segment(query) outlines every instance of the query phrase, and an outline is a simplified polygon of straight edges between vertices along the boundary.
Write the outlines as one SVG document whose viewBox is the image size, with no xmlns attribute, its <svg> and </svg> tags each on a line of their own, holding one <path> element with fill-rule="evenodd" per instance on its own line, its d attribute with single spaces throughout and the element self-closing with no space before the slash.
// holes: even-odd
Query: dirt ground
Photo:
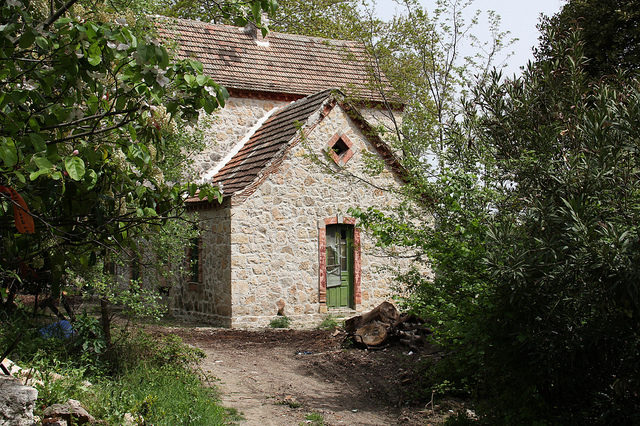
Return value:
<svg viewBox="0 0 640 426">
<path fill-rule="evenodd" d="M 425 353 L 413 353 L 403 346 L 392 346 L 376 351 L 347 348 L 343 345 L 344 335 L 318 330 L 268 330 L 252 331 L 209 328 L 174 327 L 163 330 L 178 334 L 187 342 L 202 349 L 207 354 L 202 369 L 216 377 L 223 405 L 237 410 L 242 416 L 241 425 L 288 425 L 315 424 L 310 419 L 322 419 L 325 425 L 416 425 L 441 424 L 444 418 L 457 408 L 454 401 L 437 406 L 432 410 L 419 386 L 420 369 L 429 355 Z"/>
</svg>

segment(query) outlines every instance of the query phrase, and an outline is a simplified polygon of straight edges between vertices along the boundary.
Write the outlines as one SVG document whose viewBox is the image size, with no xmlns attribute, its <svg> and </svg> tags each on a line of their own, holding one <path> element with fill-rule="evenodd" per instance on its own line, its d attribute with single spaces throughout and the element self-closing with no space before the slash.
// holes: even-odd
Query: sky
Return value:
<svg viewBox="0 0 640 426">
<path fill-rule="evenodd" d="M 550 16 L 559 11 L 565 2 L 564 0 L 475 0 L 468 11 L 467 16 L 471 17 L 475 10 L 487 11 L 492 9 L 501 16 L 501 30 L 510 32 L 510 37 L 518 39 L 502 56 L 499 60 L 507 65 L 502 71 L 507 75 L 520 74 L 520 67 L 525 65 L 529 59 L 533 59 L 532 48 L 538 44 L 539 33 L 536 27 L 541 13 Z M 386 19 L 392 16 L 397 4 L 391 0 L 378 0 L 377 9 L 380 18 Z M 481 17 L 476 33 L 480 40 L 490 40 L 488 26 L 482 24 L 487 21 Z M 435 0 L 421 0 L 422 4 L 429 10 L 434 8 Z M 512 56 L 505 60 L 507 52 L 513 52 Z M 466 56 L 471 52 L 467 53 L 463 51 Z"/>
</svg>

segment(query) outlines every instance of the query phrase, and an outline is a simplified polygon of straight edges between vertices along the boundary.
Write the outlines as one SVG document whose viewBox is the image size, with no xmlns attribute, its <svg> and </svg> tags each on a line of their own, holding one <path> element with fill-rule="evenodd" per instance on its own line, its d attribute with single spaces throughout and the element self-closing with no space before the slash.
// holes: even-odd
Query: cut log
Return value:
<svg viewBox="0 0 640 426">
<path fill-rule="evenodd" d="M 397 321 L 400 315 L 394 305 L 385 301 L 372 310 L 362 315 L 351 318 L 345 321 L 345 330 L 350 333 L 355 333 L 356 330 L 371 322 L 376 321 L 386 324 L 390 327 Z"/>
<path fill-rule="evenodd" d="M 394 305 L 388 302 L 383 302 L 371 311 L 359 316 L 353 317 L 345 321 L 344 329 L 352 336 L 355 343 L 374 349 L 393 339 L 409 347 L 413 350 L 417 350 L 426 344 L 426 335 L 432 333 L 425 325 L 423 320 L 412 314 L 404 314 L 400 315 Z"/>
<path fill-rule="evenodd" d="M 388 336 L 387 329 L 386 325 L 379 322 L 372 322 L 357 329 L 354 334 L 356 341 L 357 341 L 367 346 L 376 346 L 380 345 L 385 342 Z"/>
</svg>

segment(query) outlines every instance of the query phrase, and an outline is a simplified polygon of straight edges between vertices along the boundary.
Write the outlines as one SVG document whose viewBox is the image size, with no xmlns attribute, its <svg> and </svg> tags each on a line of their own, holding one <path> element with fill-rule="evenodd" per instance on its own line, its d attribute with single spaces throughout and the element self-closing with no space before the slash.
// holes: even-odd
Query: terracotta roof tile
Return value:
<svg viewBox="0 0 640 426">
<path fill-rule="evenodd" d="M 178 46 L 177 55 L 184 58 L 192 57 L 203 63 L 204 71 L 216 81 L 230 89 L 271 92 L 282 94 L 306 96 L 328 88 L 339 88 L 362 98 L 377 101 L 381 100 L 380 96 L 369 88 L 368 61 L 363 46 L 358 42 L 326 39 L 298 35 L 270 32 L 264 42 L 268 41 L 268 47 L 260 44 L 243 28 L 182 19 L 158 18 L 155 23 L 161 37 L 176 42 Z"/>
</svg>

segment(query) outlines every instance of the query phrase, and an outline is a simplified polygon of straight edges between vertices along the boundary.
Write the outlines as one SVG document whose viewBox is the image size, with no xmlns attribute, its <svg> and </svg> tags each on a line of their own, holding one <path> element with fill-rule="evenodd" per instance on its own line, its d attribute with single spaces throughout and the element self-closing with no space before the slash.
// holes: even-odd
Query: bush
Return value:
<svg viewBox="0 0 640 426">
<path fill-rule="evenodd" d="M 200 349 L 183 343 L 182 339 L 178 336 L 174 335 L 168 335 L 160 337 L 150 335 L 144 332 L 138 332 L 132 335 L 126 335 L 121 341 L 114 343 L 114 351 L 119 355 L 113 361 L 118 370 L 134 369 L 141 363 L 158 367 L 167 366 L 171 366 L 183 368 L 191 368 L 200 363 L 205 356 L 204 352 Z"/>
<path fill-rule="evenodd" d="M 338 328 L 339 328 L 339 324 L 337 320 L 330 315 L 327 315 L 318 326 L 318 329 L 332 331 Z"/>
<path fill-rule="evenodd" d="M 640 363 L 639 293 L 640 259 L 640 174 L 639 138 L 640 82 L 635 76 L 591 83 L 584 71 L 585 62 L 578 34 L 549 33 L 552 59 L 530 66 L 519 80 L 489 86 L 484 94 L 486 113 L 482 120 L 485 140 L 494 147 L 501 178 L 513 182 L 511 190 L 505 192 L 507 202 L 497 211 L 487 233 L 485 263 L 492 290 L 483 303 L 482 333 L 485 337 L 481 394 L 487 399 L 481 407 L 493 423 L 531 423 L 535 421 L 564 424 L 637 424 L 640 420 L 640 402 L 637 397 Z"/>
<path fill-rule="evenodd" d="M 270 324 L 269 324 L 271 328 L 288 328 L 290 325 L 290 319 L 286 316 L 282 315 L 284 316 L 278 316 L 270 321 Z"/>
</svg>

